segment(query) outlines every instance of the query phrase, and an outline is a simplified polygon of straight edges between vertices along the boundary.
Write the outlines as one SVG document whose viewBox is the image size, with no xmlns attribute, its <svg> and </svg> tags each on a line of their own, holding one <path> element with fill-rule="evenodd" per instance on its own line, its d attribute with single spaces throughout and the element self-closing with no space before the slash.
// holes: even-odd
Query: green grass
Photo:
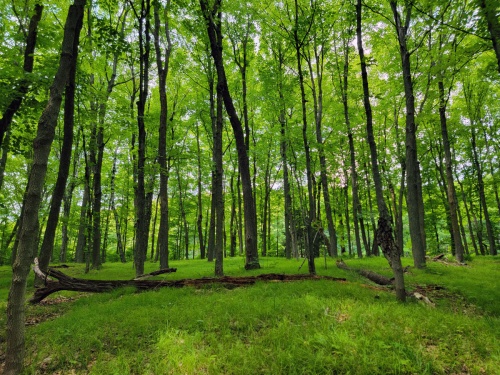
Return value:
<svg viewBox="0 0 500 375">
<path fill-rule="evenodd" d="M 318 274 L 347 278 L 349 282 L 317 281 L 263 283 L 230 290 L 215 285 L 202 288 L 164 289 L 140 294 L 129 288 L 102 294 L 79 295 L 71 292 L 62 292 L 48 298 L 56 303 L 28 307 L 28 318 L 37 323 L 27 328 L 27 345 L 26 374 L 361 374 L 500 374 L 500 303 L 499 258 L 473 258 L 466 268 L 430 262 L 425 270 L 411 269 L 406 278 L 407 288 L 437 284 L 446 288 L 433 291 L 430 296 L 436 304 L 435 308 L 410 300 L 405 304 L 398 303 L 391 292 L 375 286 L 357 275 L 337 269 L 331 259 L 326 270 L 323 259 L 317 259 Z M 261 258 L 262 269 L 248 272 L 243 269 L 243 258 L 225 259 L 224 267 L 226 275 L 243 275 L 263 273 L 297 273 L 301 262 L 274 258 Z M 106 263 L 101 270 L 86 275 L 80 265 L 62 271 L 76 277 L 115 279 L 133 278 L 132 264 Z M 177 273 L 157 277 L 166 279 L 213 276 L 213 264 L 199 260 L 171 262 L 170 267 L 178 267 Z M 367 268 L 390 276 L 390 270 L 384 258 L 350 259 L 345 262 L 353 268 Z M 0 271 L 0 296 L 7 295 L 9 271 L 4 266 Z M 146 272 L 156 269 L 158 265 L 147 263 Z M 5 319 L 2 313 L 0 328 L 4 329 Z M 404 265 L 411 264 L 411 259 L 404 259 Z M 299 272 L 307 273 L 307 264 Z M 5 311 L 3 299 L 0 308 Z"/>
</svg>

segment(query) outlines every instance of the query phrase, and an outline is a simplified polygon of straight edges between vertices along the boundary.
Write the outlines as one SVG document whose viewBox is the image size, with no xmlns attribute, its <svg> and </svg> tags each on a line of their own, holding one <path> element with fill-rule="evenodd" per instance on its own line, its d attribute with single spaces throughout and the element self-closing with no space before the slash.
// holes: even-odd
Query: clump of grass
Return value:
<svg viewBox="0 0 500 375">
<path fill-rule="evenodd" d="M 500 359 L 500 320 L 499 311 L 489 306 L 492 297 L 499 301 L 500 295 L 491 260 L 475 258 L 467 268 L 433 264 L 422 270 L 411 270 L 406 279 L 409 290 L 416 285 L 438 284 L 444 286 L 447 293 L 436 297 L 437 307 L 433 308 L 416 302 L 398 303 L 390 291 L 367 287 L 369 282 L 335 267 L 333 261 L 329 259 L 328 268 L 318 267 L 318 274 L 347 277 L 350 281 L 341 283 L 323 280 L 286 283 L 258 283 L 252 286 L 229 290 L 219 286 L 203 288 L 163 289 L 139 294 L 129 288 L 102 294 L 88 295 L 50 305 L 29 307 L 30 315 L 41 315 L 61 307 L 61 314 L 28 327 L 28 353 L 26 373 L 127 374 L 316 374 L 349 373 L 354 374 L 399 373 L 405 374 L 498 373 L 497 364 Z M 207 277 L 213 275 L 213 265 L 200 260 L 171 263 L 178 269 L 177 274 L 161 276 L 167 278 Z M 106 263 L 101 271 L 94 272 L 86 277 L 124 279 L 134 277 L 129 265 Z M 268 267 L 254 272 L 297 273 L 299 262 L 267 257 Z M 350 267 L 366 268 L 391 275 L 384 258 L 348 260 Z M 247 275 L 241 257 L 224 262 L 226 273 L 232 275 Z M 77 277 L 84 277 L 81 267 L 72 267 L 66 271 Z M 459 308 L 463 304 L 474 304 L 475 309 L 466 310 Z M 70 295 L 66 292 L 53 298 Z M 148 264 L 151 270 L 158 265 Z M 492 281 L 492 287 L 483 285 Z"/>
</svg>

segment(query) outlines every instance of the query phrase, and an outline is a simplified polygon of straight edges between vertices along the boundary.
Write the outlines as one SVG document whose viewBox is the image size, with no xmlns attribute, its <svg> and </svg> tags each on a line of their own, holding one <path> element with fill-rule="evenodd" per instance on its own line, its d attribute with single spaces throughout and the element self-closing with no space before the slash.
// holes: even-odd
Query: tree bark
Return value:
<svg viewBox="0 0 500 375">
<path fill-rule="evenodd" d="M 400 301 L 406 301 L 406 295 L 403 270 L 400 255 L 400 251 L 397 247 L 393 235 L 392 222 L 383 194 L 382 182 L 379 171 L 378 162 L 377 148 L 373 134 L 372 113 L 365 57 L 362 42 L 361 17 L 362 9 L 361 0 L 358 0 L 356 8 L 357 28 L 357 45 L 360 58 L 363 88 L 363 99 L 366 115 L 366 121 L 367 139 L 369 144 L 371 160 L 373 179 L 375 187 L 379 217 L 376 235 L 376 239 L 382 249 L 383 253 L 392 269 L 395 279 L 394 283 L 396 292 L 396 298 Z"/>
<path fill-rule="evenodd" d="M 74 46 L 77 42 L 81 30 L 85 5 L 85 0 L 76 0 L 69 8 L 65 26 L 59 66 L 50 89 L 49 100 L 39 120 L 37 134 L 33 144 L 33 163 L 28 180 L 28 184 L 25 203 L 23 207 L 23 220 L 20 226 L 19 242 L 16 257 L 13 266 L 13 276 L 7 304 L 7 319 L 6 352 L 4 374 L 12 375 L 21 373 L 25 350 L 25 305 L 26 282 L 31 262 L 36 250 L 38 227 L 38 216 L 51 146 L 53 141 L 64 90 L 69 78 L 69 73 L 76 57 Z"/>
<path fill-rule="evenodd" d="M 166 90 L 169 70 L 170 56 L 173 48 L 170 36 L 169 14 L 171 1 L 168 0 L 165 6 L 165 16 L 164 31 L 167 43 L 163 55 L 163 62 L 162 59 L 162 53 L 160 45 L 160 31 L 161 27 L 160 18 L 160 2 L 154 2 L 154 21 L 155 25 L 154 32 L 154 43 L 156 55 L 156 62 L 158 73 L 158 86 L 160 102 L 160 118 L 159 129 L 158 152 L 158 162 L 160 169 L 160 228 L 158 234 L 158 244 L 160 263 L 160 269 L 168 268 L 168 258 L 169 254 L 168 243 L 169 218 L 168 195 L 168 181 L 167 154 L 166 150 L 167 146 L 168 108 L 168 104 Z"/>
<path fill-rule="evenodd" d="M 425 244 L 423 240 L 425 235 L 422 231 L 421 214 L 420 209 L 422 205 L 420 173 L 417 155 L 414 93 L 411 73 L 410 54 L 407 45 L 407 39 L 410 23 L 412 5 L 406 6 L 406 14 L 404 24 L 397 8 L 397 1 L 390 1 L 391 8 L 393 12 L 400 51 L 401 65 L 402 69 L 406 103 L 406 158 L 407 188 L 408 194 L 407 199 L 408 217 L 414 264 L 415 268 L 420 268 L 425 267 Z"/>
<path fill-rule="evenodd" d="M 137 153 L 137 181 L 134 190 L 136 218 L 134 257 L 136 276 L 144 274 L 144 263 L 146 258 L 148 245 L 149 223 L 147 212 L 147 204 L 145 180 L 146 150 L 145 108 L 149 90 L 149 68 L 150 46 L 150 11 L 151 7 L 150 0 L 141 0 L 141 12 L 138 19 L 139 33 L 140 63 L 139 82 L 139 97 L 137 103 L 138 150 Z"/>
<path fill-rule="evenodd" d="M 237 148 L 239 169 L 241 177 L 243 192 L 245 227 L 245 239 L 246 259 L 245 270 L 260 268 L 258 257 L 257 242 L 257 226 L 255 202 L 253 197 L 248 155 L 246 149 L 245 140 L 242 125 L 235 108 L 229 90 L 223 63 L 222 48 L 222 42 L 219 22 L 221 15 L 220 10 L 221 0 L 216 0 L 211 10 L 206 0 L 200 0 L 200 4 L 203 15 L 206 22 L 207 30 L 211 46 L 211 50 L 218 76 L 217 91 L 222 97 L 234 134 Z"/>
</svg>

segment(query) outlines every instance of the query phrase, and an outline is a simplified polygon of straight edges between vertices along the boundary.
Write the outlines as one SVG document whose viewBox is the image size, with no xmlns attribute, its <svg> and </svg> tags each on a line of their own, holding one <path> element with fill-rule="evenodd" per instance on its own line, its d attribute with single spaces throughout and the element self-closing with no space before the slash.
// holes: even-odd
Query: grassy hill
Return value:
<svg viewBox="0 0 500 375">
<path fill-rule="evenodd" d="M 28 307 L 26 374 L 479 374 L 500 374 L 500 259 L 491 257 L 473 258 L 465 267 L 432 262 L 423 270 L 410 269 L 406 277 L 406 288 L 423 292 L 435 303 L 435 307 L 411 299 L 405 304 L 397 303 L 391 290 L 376 285 L 354 273 L 337 269 L 333 259 L 317 259 L 317 274 L 348 278 L 346 283 L 326 280 L 258 283 L 251 286 L 229 289 L 216 285 L 200 288 L 164 289 L 140 293 L 128 288 L 102 294 L 56 293 L 38 305 Z M 261 257 L 262 270 L 245 271 L 243 258 L 227 258 L 224 265 L 226 275 L 253 275 L 261 273 L 306 273 L 306 265 L 299 270 L 302 261 Z M 71 264 L 64 272 L 75 277 L 101 279 L 130 279 L 135 274 L 131 264 L 105 263 L 101 270 L 85 274 L 83 266 Z M 171 262 L 170 266 L 178 269 L 177 273 L 155 277 L 169 279 L 195 278 L 213 275 L 213 264 L 200 260 Z M 11 274 L 9 267 L 0 267 L 0 338 L 5 336 L 5 309 Z M 349 267 L 370 269 L 390 277 L 390 269 L 383 258 L 347 259 Z M 147 263 L 146 272 L 154 271 L 159 264 Z M 404 259 L 405 266 L 410 264 L 411 259 Z"/>
</svg>

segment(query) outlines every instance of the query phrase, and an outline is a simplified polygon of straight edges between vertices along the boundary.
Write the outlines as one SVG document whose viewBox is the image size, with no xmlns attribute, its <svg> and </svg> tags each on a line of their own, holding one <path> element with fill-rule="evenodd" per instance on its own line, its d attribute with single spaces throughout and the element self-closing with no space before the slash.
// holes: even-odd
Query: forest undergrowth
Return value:
<svg viewBox="0 0 500 375">
<path fill-rule="evenodd" d="M 178 289 L 164 288 L 156 291 L 137 293 L 129 287 L 102 294 L 55 293 L 38 305 L 28 305 L 26 374 L 499 374 L 500 352 L 500 260 L 495 257 L 476 257 L 465 266 L 430 262 L 423 271 L 410 267 L 406 277 L 406 288 L 426 294 L 436 307 L 411 299 L 405 304 L 397 302 L 392 291 L 375 285 L 355 273 L 337 269 L 333 259 L 317 259 L 317 274 L 348 278 L 346 282 L 324 280 L 260 283 L 230 290 L 218 285 L 196 289 L 189 287 Z M 225 274 L 233 276 L 266 273 L 306 273 L 307 267 L 299 268 L 302 261 L 261 257 L 262 270 L 245 271 L 243 257 L 224 259 Z M 101 279 L 130 279 L 135 274 L 131 264 L 105 263 L 101 270 L 84 274 L 84 266 L 71 264 L 63 272 L 75 277 Z M 174 274 L 156 276 L 165 279 L 196 278 L 213 275 L 213 264 L 200 260 L 170 262 L 178 271 Z M 6 302 L 11 275 L 10 267 L 0 267 L 0 360 L 4 351 Z M 351 268 L 367 268 L 390 277 L 391 271 L 383 258 L 345 259 Z M 146 273 L 157 269 L 158 264 L 146 263 Z M 411 259 L 405 258 L 402 265 L 410 265 Z M 28 296 L 34 290 L 30 281 Z"/>
</svg>

